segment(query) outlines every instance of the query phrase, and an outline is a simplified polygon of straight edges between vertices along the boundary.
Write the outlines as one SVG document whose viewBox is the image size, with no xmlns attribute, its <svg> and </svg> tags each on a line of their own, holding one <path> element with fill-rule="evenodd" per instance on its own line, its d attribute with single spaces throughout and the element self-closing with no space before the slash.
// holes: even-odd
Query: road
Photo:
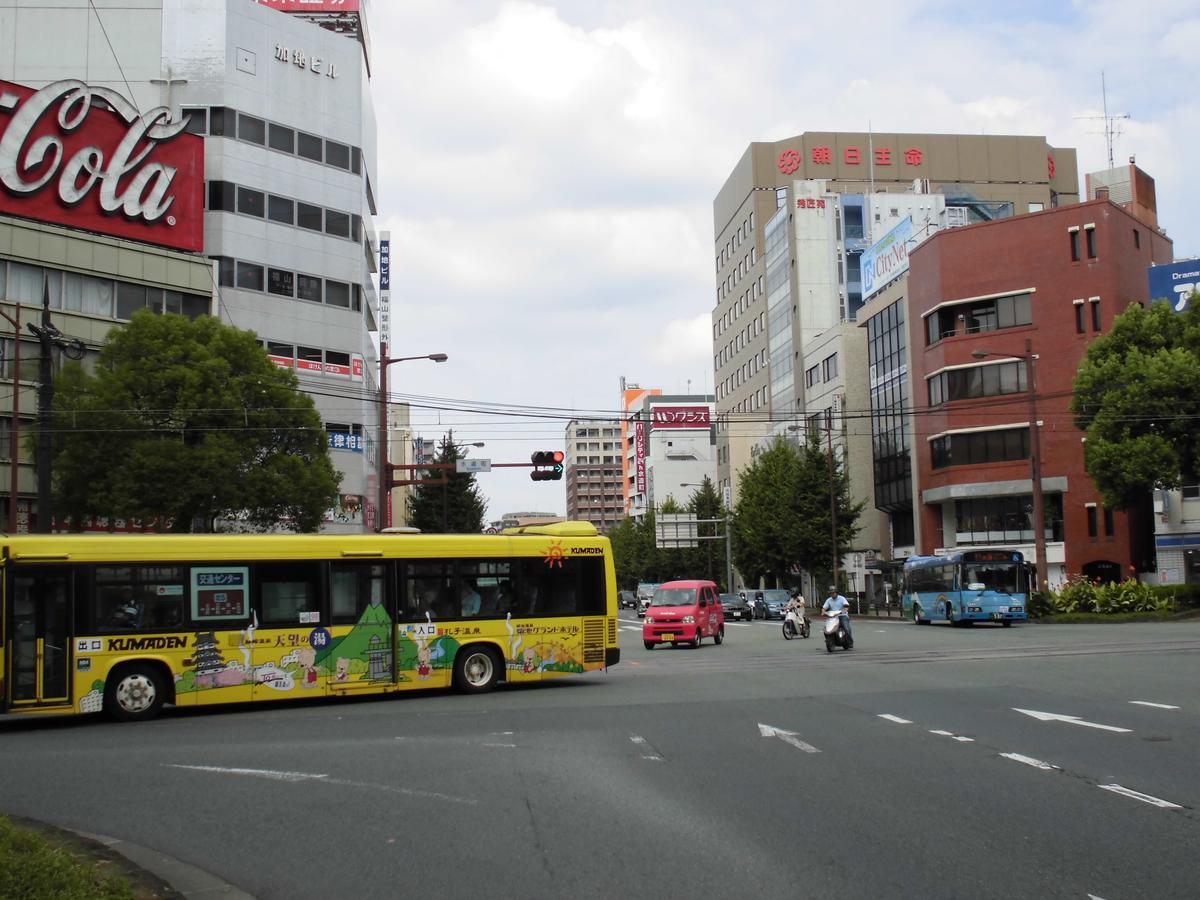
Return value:
<svg viewBox="0 0 1200 900">
<path fill-rule="evenodd" d="M 403 896 L 644 897 L 746 896 L 787 897 L 1194 897 L 1200 878 L 1200 678 L 1200 623 L 956 628 L 856 619 L 857 650 L 829 655 L 818 637 L 786 642 L 777 623 L 730 623 L 724 645 L 645 651 L 633 613 L 622 612 L 623 663 L 604 674 L 477 697 L 438 693 L 389 700 L 321 701 L 218 712 L 170 711 L 155 723 L 123 725 L 97 720 L 0 722 L 0 811 L 140 843 L 200 867 L 259 897 Z"/>
</svg>

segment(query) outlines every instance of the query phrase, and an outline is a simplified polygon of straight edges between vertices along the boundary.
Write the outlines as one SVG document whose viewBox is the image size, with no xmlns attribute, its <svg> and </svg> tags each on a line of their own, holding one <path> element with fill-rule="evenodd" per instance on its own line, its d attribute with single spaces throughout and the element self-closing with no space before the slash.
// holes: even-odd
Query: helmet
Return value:
<svg viewBox="0 0 1200 900">
<path fill-rule="evenodd" d="M 794 598 L 799 596 L 800 592 L 798 588 L 793 587 L 790 592 L 790 596 Z"/>
</svg>

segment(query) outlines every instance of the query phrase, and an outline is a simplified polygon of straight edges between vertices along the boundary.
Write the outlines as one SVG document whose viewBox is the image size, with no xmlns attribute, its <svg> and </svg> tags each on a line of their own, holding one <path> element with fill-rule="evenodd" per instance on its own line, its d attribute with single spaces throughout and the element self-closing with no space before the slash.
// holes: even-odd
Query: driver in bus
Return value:
<svg viewBox="0 0 1200 900">
<path fill-rule="evenodd" d="M 126 587 L 121 589 L 121 594 L 111 612 L 108 619 L 107 626 L 116 629 L 133 630 L 140 626 L 142 609 L 140 603 L 134 596 L 132 588 Z"/>
</svg>

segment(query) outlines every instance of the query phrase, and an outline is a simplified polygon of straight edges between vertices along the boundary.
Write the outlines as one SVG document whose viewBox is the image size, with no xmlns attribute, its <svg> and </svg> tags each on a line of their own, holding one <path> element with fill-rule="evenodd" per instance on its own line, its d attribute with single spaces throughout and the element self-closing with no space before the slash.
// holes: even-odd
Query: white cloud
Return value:
<svg viewBox="0 0 1200 900">
<path fill-rule="evenodd" d="M 1174 235 L 1178 254 L 1200 254 L 1200 228 L 1190 210 L 1196 179 L 1189 162 L 1200 140 L 1200 107 L 1194 99 L 1200 29 L 1193 0 L 1144 0 L 1133 17 L 1125 0 L 1090 0 L 1067 5 L 1018 0 L 999 6 L 936 0 L 787 7 L 763 0 L 720 5 L 667 0 L 578 2 L 410 0 L 372 4 L 375 103 L 379 129 L 379 223 L 393 234 L 393 347 L 407 353 L 448 352 L 447 365 L 405 364 L 391 374 L 402 391 L 427 396 L 616 412 L 620 377 L 672 391 L 712 389 L 713 198 L 749 143 L 815 130 L 1044 134 L 1053 146 L 1078 148 L 1080 174 L 1108 166 L 1101 122 L 1100 70 L 1105 70 L 1109 112 L 1129 113 L 1113 149 L 1118 163 L 1132 155 L 1157 181 L 1160 221 Z M 524 459 L 533 448 L 561 444 L 563 419 L 470 416 L 429 410 L 415 412 L 429 435 L 453 426 L 457 437 L 488 441 L 487 454 L 498 461 Z M 563 508 L 562 482 L 530 483 L 525 472 L 507 470 L 480 477 L 494 513 L 520 508 Z"/>
</svg>

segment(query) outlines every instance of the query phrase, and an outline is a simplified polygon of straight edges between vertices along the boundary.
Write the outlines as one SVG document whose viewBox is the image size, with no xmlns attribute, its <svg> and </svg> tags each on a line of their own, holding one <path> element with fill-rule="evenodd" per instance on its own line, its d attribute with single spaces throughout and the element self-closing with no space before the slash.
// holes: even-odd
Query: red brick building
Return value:
<svg viewBox="0 0 1200 900">
<path fill-rule="evenodd" d="M 1085 471 L 1082 438 L 1069 411 L 1074 376 L 1089 343 L 1112 326 L 1115 317 L 1131 303 L 1147 302 L 1147 266 L 1173 260 L 1171 240 L 1109 199 L 1102 199 L 937 233 L 912 251 L 909 278 L 909 334 L 915 414 L 914 469 L 917 473 L 917 543 L 921 554 L 968 546 L 1010 547 L 1035 558 L 1029 445 L 1030 367 L 1035 373 L 1047 546 L 1045 576 L 1052 585 L 1075 573 L 1115 578 L 1150 564 L 1153 526 L 1145 514 L 1108 511 Z"/>
</svg>

